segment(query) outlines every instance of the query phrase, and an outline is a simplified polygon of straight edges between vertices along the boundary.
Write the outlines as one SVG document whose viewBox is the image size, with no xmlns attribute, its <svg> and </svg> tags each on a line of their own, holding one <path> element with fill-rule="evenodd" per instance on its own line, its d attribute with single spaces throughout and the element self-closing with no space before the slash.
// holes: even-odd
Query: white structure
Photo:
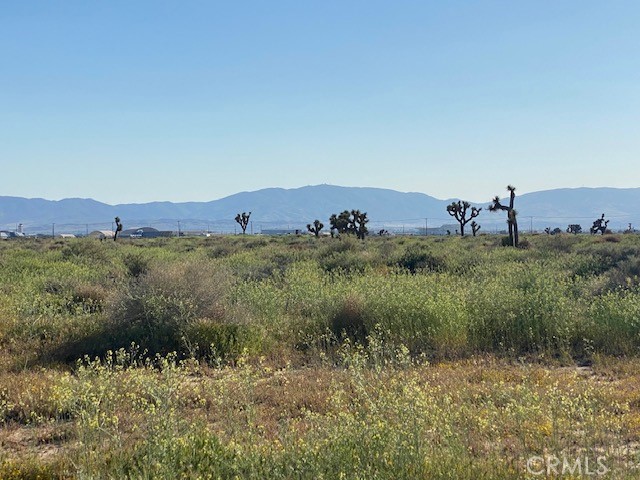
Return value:
<svg viewBox="0 0 640 480">
<path fill-rule="evenodd" d="M 96 238 L 101 240 L 108 239 L 113 239 L 115 234 L 113 231 L 109 230 L 95 230 L 97 231 L 92 231 L 88 236 L 92 238 Z"/>
</svg>

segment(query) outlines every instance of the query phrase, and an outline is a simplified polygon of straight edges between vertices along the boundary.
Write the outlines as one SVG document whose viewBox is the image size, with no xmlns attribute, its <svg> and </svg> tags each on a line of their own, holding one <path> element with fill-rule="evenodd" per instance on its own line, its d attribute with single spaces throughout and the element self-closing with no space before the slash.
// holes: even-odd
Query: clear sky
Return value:
<svg viewBox="0 0 640 480">
<path fill-rule="evenodd" d="M 323 183 L 351 186 L 371 186 L 426 193 L 441 198 L 457 197 L 485 202 L 512 182 L 520 193 L 551 188 L 589 186 L 640 187 L 640 2 L 636 0 L 426 1 L 327 0 L 319 1 L 169 1 L 5 0 L 0 3 L 0 194 L 53 199 L 88 196 L 108 203 L 212 200 L 240 191 L 272 187 L 288 188 Z"/>
</svg>

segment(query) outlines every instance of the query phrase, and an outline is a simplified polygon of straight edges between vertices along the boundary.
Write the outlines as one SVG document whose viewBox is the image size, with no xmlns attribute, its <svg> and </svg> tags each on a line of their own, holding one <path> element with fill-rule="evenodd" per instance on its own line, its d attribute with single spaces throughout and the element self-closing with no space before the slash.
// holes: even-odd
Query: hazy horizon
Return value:
<svg viewBox="0 0 640 480">
<path fill-rule="evenodd" d="M 488 198 L 484 199 L 476 199 L 465 197 L 439 197 L 432 195 L 427 192 L 397 190 L 392 188 L 372 186 L 356 186 L 329 184 L 314 184 L 288 188 L 282 187 L 266 187 L 254 190 L 244 190 L 232 193 L 221 197 L 202 200 L 188 200 L 172 201 L 164 199 L 159 199 L 144 201 L 119 202 L 111 203 L 98 198 L 74 196 L 72 197 L 50 198 L 39 196 L 26 197 L 19 195 L 0 195 L 0 197 L 10 197 L 25 198 L 30 200 L 39 199 L 50 201 L 56 201 L 80 199 L 83 200 L 93 200 L 107 205 L 114 206 L 122 204 L 137 204 L 160 203 L 201 203 L 212 202 L 236 195 L 246 193 L 252 193 L 264 190 L 278 189 L 285 190 L 296 190 L 309 187 L 326 186 L 343 188 L 348 189 L 353 188 L 390 190 L 401 193 L 414 193 L 423 194 L 434 198 L 443 201 L 454 199 L 459 199 L 468 201 L 474 204 L 490 203 L 491 199 L 497 195 L 501 198 L 508 198 L 508 192 L 505 188 Z M 572 190 L 585 188 L 587 189 L 610 188 L 624 190 L 629 189 L 640 188 L 640 187 L 611 187 L 603 184 L 602 186 L 558 187 L 559 188 L 530 191 L 522 191 L 516 187 L 517 196 L 554 190 L 563 190 L 567 189 Z"/>
</svg>

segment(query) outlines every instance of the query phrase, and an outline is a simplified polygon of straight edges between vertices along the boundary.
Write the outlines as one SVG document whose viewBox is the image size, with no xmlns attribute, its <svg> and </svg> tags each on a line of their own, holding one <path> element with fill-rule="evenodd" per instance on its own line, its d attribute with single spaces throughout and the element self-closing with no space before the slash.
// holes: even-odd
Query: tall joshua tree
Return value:
<svg viewBox="0 0 640 480">
<path fill-rule="evenodd" d="M 235 218 L 235 220 L 240 226 L 242 230 L 242 233 L 245 234 L 248 225 L 251 212 L 248 213 L 244 212 L 242 214 L 238 213 Z"/>
<path fill-rule="evenodd" d="M 317 219 L 316 219 L 313 224 L 307 224 L 307 228 L 309 232 L 314 233 L 315 237 L 319 237 L 320 231 L 324 228 L 324 224 L 322 223 Z"/>
<path fill-rule="evenodd" d="M 605 214 L 603 213 L 600 219 L 596 219 L 593 223 L 592 227 L 590 228 L 590 232 L 591 234 L 595 234 L 599 232 L 603 235 L 606 233 L 607 227 L 609 220 L 605 220 Z"/>
<path fill-rule="evenodd" d="M 510 185 L 506 187 L 510 194 L 509 206 L 501 204 L 499 196 L 496 196 L 489 207 L 489 211 L 494 212 L 501 210 L 507 212 L 507 219 L 509 234 L 509 239 L 511 246 L 518 247 L 519 242 L 517 220 L 517 212 L 514 208 L 515 192 L 515 187 Z"/>
<path fill-rule="evenodd" d="M 114 241 L 118 240 L 117 239 L 118 233 L 122 231 L 123 230 L 123 226 L 121 222 L 119 217 L 115 217 L 116 229 L 114 233 Z"/>
<path fill-rule="evenodd" d="M 368 223 L 367 212 L 360 212 L 360 210 L 352 210 L 350 214 L 354 217 L 351 222 L 352 228 L 358 239 L 364 240 L 365 236 L 368 232 L 366 225 Z"/>
<path fill-rule="evenodd" d="M 471 207 L 470 203 L 466 201 L 460 201 L 454 202 L 447 206 L 447 212 L 457 220 L 460 225 L 460 235 L 464 237 L 464 228 L 466 224 L 474 218 L 478 216 L 482 208 Z M 467 213 L 470 215 L 467 218 Z M 471 209 L 469 212 L 469 207 Z M 474 234 L 475 237 L 475 231 Z"/>
</svg>

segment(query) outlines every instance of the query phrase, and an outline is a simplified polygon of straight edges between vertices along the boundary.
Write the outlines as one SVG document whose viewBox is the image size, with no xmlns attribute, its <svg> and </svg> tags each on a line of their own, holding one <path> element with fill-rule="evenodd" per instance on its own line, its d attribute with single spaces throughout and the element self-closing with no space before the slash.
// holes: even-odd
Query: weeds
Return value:
<svg viewBox="0 0 640 480">
<path fill-rule="evenodd" d="M 527 478 L 526 462 L 532 455 L 605 456 L 612 478 L 634 478 L 640 435 L 640 368 L 637 362 L 640 344 L 637 236 L 598 238 L 560 235 L 529 237 L 527 249 L 502 249 L 498 237 L 456 238 L 372 238 L 363 243 L 351 239 L 257 238 L 160 239 L 142 242 L 11 242 L 0 249 L 4 282 L 0 287 L 0 445 L 0 478 L 392 478 Z"/>
</svg>

